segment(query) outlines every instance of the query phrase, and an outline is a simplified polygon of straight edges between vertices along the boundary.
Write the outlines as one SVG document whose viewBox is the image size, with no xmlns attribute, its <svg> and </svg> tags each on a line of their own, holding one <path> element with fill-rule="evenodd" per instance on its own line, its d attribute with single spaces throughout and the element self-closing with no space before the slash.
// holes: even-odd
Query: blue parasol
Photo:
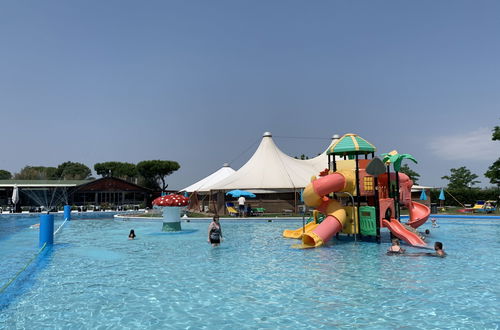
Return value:
<svg viewBox="0 0 500 330">
<path fill-rule="evenodd" d="M 230 195 L 235 198 L 242 197 L 240 196 L 252 198 L 256 197 L 256 195 L 248 191 L 236 189 L 237 190 L 232 190 L 227 192 L 226 195 Z"/>
<path fill-rule="evenodd" d="M 444 190 L 442 187 L 441 190 L 439 197 L 439 200 L 445 200 L 445 197 Z"/>
<path fill-rule="evenodd" d="M 423 189 L 420 196 L 420 200 L 427 200 L 427 195 L 426 197 L 425 189 Z"/>
</svg>

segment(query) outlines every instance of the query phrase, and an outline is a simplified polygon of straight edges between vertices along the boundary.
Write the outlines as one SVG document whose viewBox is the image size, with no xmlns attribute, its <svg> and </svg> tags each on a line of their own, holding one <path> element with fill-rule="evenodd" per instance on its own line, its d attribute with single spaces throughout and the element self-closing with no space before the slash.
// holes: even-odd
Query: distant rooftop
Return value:
<svg viewBox="0 0 500 330">
<path fill-rule="evenodd" d="M 19 188 L 26 187 L 72 187 L 88 183 L 94 181 L 95 179 L 89 180 L 0 180 L 0 187 L 14 187 L 16 184 Z"/>
</svg>

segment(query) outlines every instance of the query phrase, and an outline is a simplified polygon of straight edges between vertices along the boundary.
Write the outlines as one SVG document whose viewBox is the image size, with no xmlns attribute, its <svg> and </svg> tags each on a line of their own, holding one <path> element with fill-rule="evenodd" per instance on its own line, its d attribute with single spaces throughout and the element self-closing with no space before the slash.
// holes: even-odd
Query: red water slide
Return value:
<svg viewBox="0 0 500 330">
<path fill-rule="evenodd" d="M 426 246 L 426 243 L 421 239 L 419 235 L 409 230 L 402 224 L 396 219 L 392 218 L 390 222 L 384 218 L 383 223 L 395 236 L 411 245 L 416 246 Z"/>
<path fill-rule="evenodd" d="M 428 220 L 430 213 L 430 209 L 425 205 L 420 203 L 414 202 L 410 202 L 410 205 L 408 206 L 409 210 L 410 218 L 408 224 L 409 225 L 414 228 L 417 228 L 423 224 Z"/>
</svg>

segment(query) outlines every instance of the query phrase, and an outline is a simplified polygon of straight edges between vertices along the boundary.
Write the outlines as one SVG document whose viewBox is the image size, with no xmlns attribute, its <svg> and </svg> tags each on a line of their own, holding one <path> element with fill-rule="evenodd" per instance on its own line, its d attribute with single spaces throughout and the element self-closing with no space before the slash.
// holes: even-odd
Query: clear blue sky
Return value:
<svg viewBox="0 0 500 330">
<path fill-rule="evenodd" d="M 17 172 L 26 165 L 56 166 L 65 161 L 81 162 L 92 168 L 95 163 L 106 161 L 136 162 L 148 159 L 177 160 L 182 168 L 170 177 L 170 189 L 180 189 L 215 171 L 228 161 L 236 170 L 249 159 L 264 131 L 272 132 L 279 147 L 290 155 L 314 155 L 324 150 L 333 134 L 357 133 L 377 146 L 380 153 L 393 150 L 414 155 L 419 161 L 418 165 L 408 164 L 421 175 L 420 184 L 438 186 L 445 184 L 439 177 L 449 174 L 449 169 L 465 166 L 480 176 L 483 185 L 490 185 L 482 175 L 500 155 L 500 142 L 491 142 L 491 131 L 500 121 L 500 1 L 284 1 L 12 1 L 0 1 L 0 76 L 1 146 L 0 169 Z"/>
</svg>

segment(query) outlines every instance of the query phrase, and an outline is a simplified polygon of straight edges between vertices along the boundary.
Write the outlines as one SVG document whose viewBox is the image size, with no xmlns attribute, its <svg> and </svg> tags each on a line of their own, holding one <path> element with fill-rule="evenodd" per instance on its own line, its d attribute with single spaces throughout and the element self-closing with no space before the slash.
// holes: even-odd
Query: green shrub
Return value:
<svg viewBox="0 0 500 330">
<path fill-rule="evenodd" d="M 474 204 L 478 200 L 498 200 L 499 196 L 499 190 L 496 188 L 486 188 L 482 189 L 478 188 L 467 188 L 463 189 L 445 190 L 445 204 L 451 206 L 458 206 L 462 207 L 461 203 L 462 204 Z M 432 189 L 430 192 L 431 198 L 432 203 L 439 203 L 439 199 L 440 189 Z"/>
</svg>

